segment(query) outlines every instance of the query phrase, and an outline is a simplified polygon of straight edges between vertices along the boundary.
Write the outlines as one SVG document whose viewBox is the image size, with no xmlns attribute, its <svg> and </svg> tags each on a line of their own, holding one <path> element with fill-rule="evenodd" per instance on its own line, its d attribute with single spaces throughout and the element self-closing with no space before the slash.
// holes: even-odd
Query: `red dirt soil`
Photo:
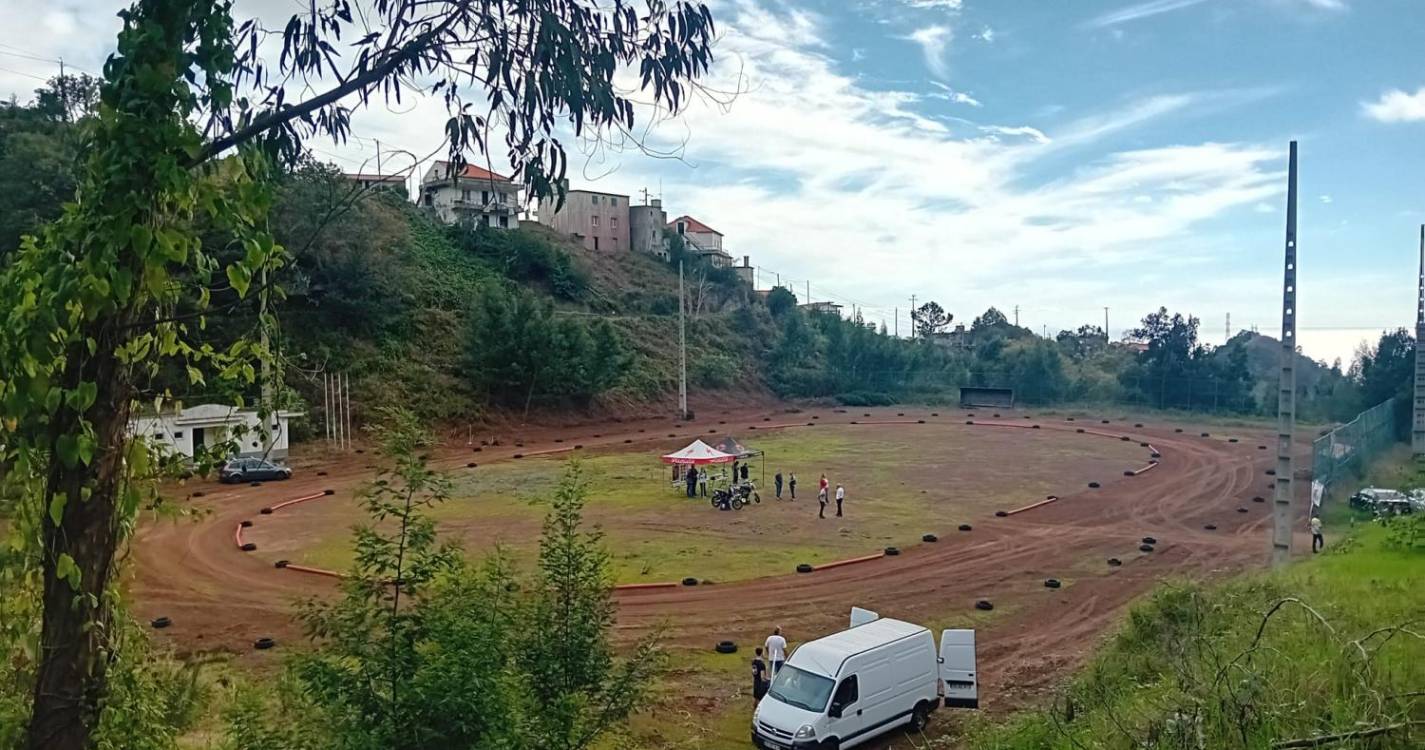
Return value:
<svg viewBox="0 0 1425 750">
<path fill-rule="evenodd" d="M 975 600 L 989 598 L 1003 614 L 981 625 L 978 634 L 982 705 L 995 710 L 1018 706 L 1052 686 L 1083 659 L 1131 600 L 1165 577 L 1227 574 L 1265 564 L 1269 554 L 1271 451 L 1257 449 L 1270 438 L 1264 430 L 1231 430 L 1237 444 L 1186 425 L 1114 423 L 1046 418 L 989 420 L 1022 429 L 1036 423 L 1068 440 L 1108 440 L 1121 435 L 1152 444 L 1162 455 L 1160 466 L 1139 476 L 1102 477 L 1102 487 L 1061 493 L 1059 501 L 1008 517 L 971 519 L 973 532 L 955 531 L 959 519 L 927 522 L 940 541 L 902 548 L 902 554 L 804 575 L 790 574 L 737 583 L 618 592 L 617 637 L 625 642 L 662 625 L 671 645 L 708 648 L 722 638 L 758 645 L 774 624 L 783 624 L 791 641 L 803 641 L 842 628 L 853 604 L 912 621 L 934 624 L 958 613 L 972 614 Z M 174 626 L 153 634 L 184 651 L 232 651 L 260 665 L 276 656 L 249 650 L 254 637 L 269 636 L 292 643 L 302 637 L 291 617 L 293 600 L 333 593 L 336 583 L 329 578 L 274 568 L 270 559 L 238 550 L 232 537 L 240 520 L 261 521 L 260 508 L 329 488 L 346 497 L 372 474 L 370 452 L 308 467 L 292 480 L 255 487 L 194 486 L 208 493 L 189 502 L 206 513 L 199 520 L 146 524 L 133 545 L 136 572 L 131 588 L 138 616 L 170 616 Z M 810 411 L 794 415 L 767 411 L 730 413 L 675 426 L 660 418 L 591 427 L 530 430 L 486 448 L 474 456 L 467 447 L 449 447 L 432 455 L 433 465 L 456 469 L 472 459 L 482 464 L 578 443 L 588 450 L 617 449 L 665 438 L 671 432 L 686 438 L 703 437 L 723 420 L 734 433 L 741 426 L 801 425 L 846 424 L 855 420 L 900 418 L 962 425 L 965 430 L 995 429 L 988 421 L 966 426 L 964 411 L 899 408 Z M 965 472 L 1013 472 L 1015 463 L 1034 461 L 1032 456 L 1006 455 L 1001 466 L 962 467 Z M 1153 553 L 1137 551 L 1142 536 L 1158 538 Z M 1046 589 L 1043 579 L 1062 578 L 1064 589 Z M 1108 557 L 1121 558 L 1122 567 L 1109 567 Z"/>
</svg>

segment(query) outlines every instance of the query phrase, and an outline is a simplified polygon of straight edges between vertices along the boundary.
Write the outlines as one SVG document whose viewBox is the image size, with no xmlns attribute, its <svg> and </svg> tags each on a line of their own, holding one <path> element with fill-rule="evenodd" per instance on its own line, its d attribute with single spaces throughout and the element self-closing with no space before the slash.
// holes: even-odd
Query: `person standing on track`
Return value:
<svg viewBox="0 0 1425 750">
<path fill-rule="evenodd" d="M 774 481 L 775 499 L 781 500 L 783 488 L 783 478 L 782 474 L 779 470 L 774 477 Z"/>
<path fill-rule="evenodd" d="M 692 498 L 696 496 L 696 490 L 698 470 L 694 466 L 689 466 L 685 477 L 687 497 Z"/>
<path fill-rule="evenodd" d="M 767 666 L 763 658 L 764 647 L 757 647 L 751 664 L 752 668 L 754 707 L 765 696 L 770 682 L 767 673 Z"/>
<path fill-rule="evenodd" d="M 1322 531 L 1322 523 L 1319 517 L 1313 516 L 1310 520 L 1310 527 L 1312 538 L 1312 550 L 1314 554 L 1324 548 L 1324 537 Z"/>
<path fill-rule="evenodd" d="M 825 512 L 828 502 L 827 490 L 823 489 L 818 492 L 819 514 L 818 516 L 820 520 L 825 518 Z"/>
<path fill-rule="evenodd" d="M 785 663 L 787 643 L 782 634 L 781 626 L 776 626 L 770 636 L 766 639 L 764 646 L 768 660 L 771 666 L 771 675 L 773 679 Z"/>
<path fill-rule="evenodd" d="M 797 480 L 794 472 L 789 474 L 789 480 L 790 500 L 796 500 L 796 492 Z"/>
<path fill-rule="evenodd" d="M 698 481 L 701 497 L 708 497 L 708 479 L 709 469 L 705 467 L 698 472 Z"/>
<path fill-rule="evenodd" d="M 747 481 L 749 477 L 749 469 L 748 464 L 744 463 L 741 467 L 741 473 L 740 477 L 743 482 Z"/>
<path fill-rule="evenodd" d="M 836 517 L 843 517 L 842 505 L 845 498 L 845 492 L 843 484 L 838 483 L 835 496 L 836 506 Z"/>
</svg>

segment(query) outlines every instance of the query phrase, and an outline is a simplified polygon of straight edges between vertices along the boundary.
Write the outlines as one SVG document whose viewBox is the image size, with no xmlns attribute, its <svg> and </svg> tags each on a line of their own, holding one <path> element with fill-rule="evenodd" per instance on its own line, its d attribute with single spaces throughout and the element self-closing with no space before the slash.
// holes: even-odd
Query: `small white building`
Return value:
<svg viewBox="0 0 1425 750">
<path fill-rule="evenodd" d="M 245 456 L 263 456 L 271 458 L 286 458 L 289 450 L 289 423 L 292 418 L 302 416 L 301 412 L 279 410 L 271 415 L 270 433 L 267 437 L 271 447 L 266 449 L 257 410 L 217 404 L 203 404 L 176 411 L 136 416 L 130 419 L 129 434 L 142 437 L 172 452 L 192 458 L 197 448 L 216 446 L 241 434 L 238 454 Z"/>
<path fill-rule="evenodd" d="M 732 266 L 732 258 L 723 248 L 723 234 L 690 216 L 684 215 L 670 222 L 667 227 L 683 238 L 689 250 L 701 257 L 718 269 Z"/>
<path fill-rule="evenodd" d="M 419 204 L 433 209 L 441 220 L 447 223 L 469 226 L 482 225 L 499 228 L 519 228 L 519 219 L 521 186 L 505 177 L 474 165 L 466 165 L 457 175 L 450 162 L 436 161 L 421 179 Z"/>
</svg>

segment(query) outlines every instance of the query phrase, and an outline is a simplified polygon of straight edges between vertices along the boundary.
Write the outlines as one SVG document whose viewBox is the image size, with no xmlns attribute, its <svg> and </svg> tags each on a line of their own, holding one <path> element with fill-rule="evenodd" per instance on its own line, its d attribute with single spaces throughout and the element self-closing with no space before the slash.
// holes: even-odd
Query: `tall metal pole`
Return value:
<svg viewBox="0 0 1425 750">
<path fill-rule="evenodd" d="M 1293 449 L 1295 425 L 1295 391 L 1297 280 L 1297 184 L 1298 180 L 1297 143 L 1292 140 L 1289 149 L 1286 237 L 1284 259 L 1283 305 L 1278 416 L 1278 438 L 1273 510 L 1273 566 L 1281 566 L 1289 561 L 1293 534 L 1293 503 L 1295 492 Z"/>
<path fill-rule="evenodd" d="M 330 397 L 330 373 L 322 372 L 323 390 L 323 406 L 324 425 L 326 432 L 326 437 L 328 444 L 328 449 L 330 449 L 332 440 L 332 431 Z"/>
<path fill-rule="evenodd" d="M 1420 343 L 1425 335 L 1425 225 L 1421 225 L 1420 238 L 1420 269 L 1418 279 L 1416 335 L 1416 347 L 1413 414 L 1412 445 L 1413 455 L 1418 458 L 1425 454 L 1425 349 Z"/>
<path fill-rule="evenodd" d="M 351 430 L 351 416 L 350 403 L 351 399 L 349 374 L 344 374 L 345 386 L 345 424 L 344 429 L 347 437 L 347 441 L 349 445 L 353 442 Z"/>
<path fill-rule="evenodd" d="M 910 333 L 910 337 L 913 341 L 916 337 L 916 303 L 917 295 L 912 294 L 910 298 L 910 305 L 911 305 L 909 313 Z"/>
<path fill-rule="evenodd" d="M 1105 341 L 1108 342 L 1111 340 L 1109 334 L 1109 306 L 1104 306 L 1104 327 Z"/>
<path fill-rule="evenodd" d="M 684 274 L 683 263 L 680 259 L 679 268 L 679 333 L 680 355 L 680 388 L 679 395 L 680 419 L 686 419 L 688 414 L 687 393 L 686 327 L 685 321 Z"/>
</svg>

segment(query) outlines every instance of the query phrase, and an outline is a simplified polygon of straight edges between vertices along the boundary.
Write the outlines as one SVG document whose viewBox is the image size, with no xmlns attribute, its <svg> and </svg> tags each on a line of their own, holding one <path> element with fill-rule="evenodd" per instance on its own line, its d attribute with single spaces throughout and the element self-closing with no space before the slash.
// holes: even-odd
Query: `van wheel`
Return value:
<svg viewBox="0 0 1425 750">
<path fill-rule="evenodd" d="M 925 701 L 917 704 L 913 711 L 908 727 L 910 731 L 918 733 L 924 731 L 928 724 L 929 716 L 929 709 Z"/>
</svg>

